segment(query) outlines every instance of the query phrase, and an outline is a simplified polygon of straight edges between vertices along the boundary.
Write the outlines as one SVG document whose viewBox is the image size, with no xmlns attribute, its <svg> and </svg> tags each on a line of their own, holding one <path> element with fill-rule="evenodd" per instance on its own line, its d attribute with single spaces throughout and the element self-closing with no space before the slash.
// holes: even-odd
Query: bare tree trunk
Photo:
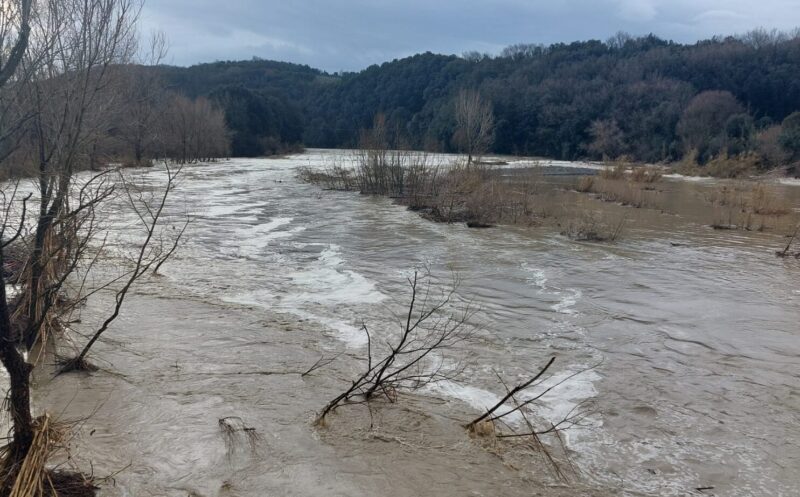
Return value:
<svg viewBox="0 0 800 497">
<path fill-rule="evenodd" d="M 13 426 L 13 436 L 11 456 L 7 464 L 18 465 L 27 454 L 33 439 L 33 422 L 30 407 L 30 374 L 33 368 L 24 358 L 17 348 L 10 316 L 5 287 L 5 279 L 0 271 L 0 360 L 8 373 L 10 382 L 9 404 Z M 5 259 L 0 251 L 0 267 Z M 4 472 L 11 471 L 13 475 L 13 468 L 3 468 Z"/>
<path fill-rule="evenodd" d="M 482 99 L 477 92 L 470 90 L 462 90 L 455 99 L 455 120 L 456 128 L 454 138 L 456 144 L 468 157 L 468 165 L 472 164 L 475 157 L 487 152 L 493 140 L 494 126 L 494 118 L 492 109 L 490 104 Z"/>
<path fill-rule="evenodd" d="M 31 367 L 17 348 L 17 338 L 12 324 L 4 275 L 0 272 L 0 361 L 8 373 L 10 386 L 8 401 L 8 405 L 13 425 L 13 436 L 9 455 L 0 469 L 3 480 L 0 484 L 0 495 L 4 495 L 11 489 L 10 485 L 15 479 L 19 466 L 29 452 L 33 439 L 33 423 L 30 405 L 30 379 Z M 32 0 L 20 0 L 20 22 L 17 40 L 14 43 L 4 64 L 0 65 L 0 88 L 5 87 L 6 83 L 14 76 L 28 48 L 31 27 L 30 22 Z M 2 240 L 8 219 L 4 219 L 0 239 L 0 269 L 4 261 L 4 249 L 20 235 L 25 215 L 23 202 L 22 221 L 16 235 L 9 241 Z"/>
</svg>

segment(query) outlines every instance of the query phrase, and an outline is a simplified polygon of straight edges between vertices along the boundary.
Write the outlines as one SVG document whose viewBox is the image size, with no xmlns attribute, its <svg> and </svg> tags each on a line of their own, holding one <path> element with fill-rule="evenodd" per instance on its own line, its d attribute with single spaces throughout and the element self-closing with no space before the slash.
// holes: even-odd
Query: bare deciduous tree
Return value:
<svg viewBox="0 0 800 497">
<path fill-rule="evenodd" d="M 123 198 L 138 218 L 142 236 L 130 261 L 130 266 L 121 277 L 115 279 L 108 287 L 119 280 L 122 284 L 115 290 L 113 307 L 109 316 L 105 318 L 100 326 L 74 358 L 61 359 L 61 373 L 77 371 L 91 371 L 97 368 L 85 360 L 90 350 L 118 317 L 127 296 L 132 287 L 152 269 L 159 267 L 173 254 L 188 223 L 188 219 L 170 245 L 166 240 L 161 230 L 169 197 L 176 185 L 176 180 L 181 172 L 181 168 L 173 169 L 166 163 L 165 167 L 167 179 L 162 191 L 148 194 L 129 182 L 121 173 L 115 186 L 122 191 Z"/>
<path fill-rule="evenodd" d="M 477 91 L 464 89 L 460 91 L 455 101 L 455 121 L 456 127 L 453 139 L 461 151 L 467 155 L 469 165 L 476 158 L 487 152 L 494 139 L 494 117 L 491 104 L 483 99 Z"/>
<path fill-rule="evenodd" d="M 624 139 L 624 135 L 616 120 L 612 119 L 594 120 L 590 126 L 588 131 L 592 139 L 591 143 L 587 147 L 589 151 L 605 160 L 617 158 L 623 153 L 625 145 Z"/>
<path fill-rule="evenodd" d="M 159 120 L 164 113 L 164 108 L 168 103 L 167 94 L 156 70 L 149 66 L 158 66 L 166 55 L 166 41 L 163 34 L 155 34 L 151 40 L 140 64 L 126 66 L 119 68 L 120 89 L 119 94 L 124 100 L 120 107 L 119 124 L 115 134 L 126 144 L 126 153 L 131 155 L 132 165 L 137 166 L 146 165 L 162 151 L 159 147 Z"/>
<path fill-rule="evenodd" d="M 175 94 L 170 97 L 169 103 L 162 118 L 162 137 L 165 156 L 169 157 L 182 164 L 218 159 L 227 155 L 229 145 L 224 113 L 205 98 L 200 98 L 193 100 L 183 96 Z"/>
<path fill-rule="evenodd" d="M 11 55 L 0 68 L 1 92 L 13 88 L 16 113 L 4 113 L 4 153 L 1 157 L 7 161 L 28 163 L 35 172 L 35 193 L 21 199 L 15 191 L 4 197 L 2 228 L 0 232 L 0 264 L 5 262 L 5 251 L 13 244 L 23 244 L 27 254 L 21 274 L 14 280 L 22 285 L 13 300 L 6 292 L 5 274 L 0 274 L 0 359 L 9 376 L 9 397 L 4 405 L 11 415 L 12 431 L 9 443 L 0 452 L 0 497 L 54 495 L 53 481 L 90 489 L 80 475 L 54 477 L 45 467 L 53 428 L 47 417 L 33 418 L 30 395 L 30 376 L 37 359 L 26 352 L 58 328 L 59 315 L 75 305 L 65 304 L 63 290 L 70 280 L 78 280 L 77 302 L 85 299 L 84 280 L 80 281 L 78 267 L 92 267 L 97 259 L 96 237 L 104 231 L 102 206 L 120 194 L 130 194 L 125 182 L 115 177 L 116 171 L 103 171 L 78 182 L 76 172 L 89 168 L 98 140 L 109 134 L 120 103 L 111 80 L 112 67 L 127 64 L 136 49 L 135 27 L 140 6 L 137 0 L 41 0 L 35 3 L 25 0 L 4 3 L 0 15 L 0 31 L 19 36 L 14 45 L 1 47 Z M 140 216 L 150 232 L 143 249 L 147 268 L 166 253 L 150 242 L 159 217 L 147 206 L 147 215 Z M 32 235 L 25 236 L 30 219 Z M 171 174 L 164 198 L 172 186 Z M 88 344 L 80 358 L 90 349 Z"/>
<path fill-rule="evenodd" d="M 0 465 L 0 495 L 6 495 L 11 492 L 21 465 L 28 453 L 34 438 L 33 420 L 30 408 L 30 377 L 31 367 L 17 346 L 17 334 L 11 319 L 11 308 L 7 292 L 4 272 L 0 270 L 0 361 L 9 375 L 10 386 L 8 403 L 13 429 L 11 442 L 5 450 L 5 454 Z M 1 50 L 9 55 L 0 66 L 0 89 L 5 95 L 7 84 L 16 74 L 29 44 L 31 11 L 31 0 L 22 0 L 18 2 L 3 2 L 0 17 Z M 6 249 L 19 238 L 22 232 L 27 211 L 27 198 L 22 204 L 22 213 L 20 223 L 15 230 L 6 214 L 0 234 L 0 269 L 5 265 L 4 253 Z M 6 233 L 12 229 L 14 233 L 6 239 Z M 6 128 L 1 135 L 7 140 Z"/>
</svg>

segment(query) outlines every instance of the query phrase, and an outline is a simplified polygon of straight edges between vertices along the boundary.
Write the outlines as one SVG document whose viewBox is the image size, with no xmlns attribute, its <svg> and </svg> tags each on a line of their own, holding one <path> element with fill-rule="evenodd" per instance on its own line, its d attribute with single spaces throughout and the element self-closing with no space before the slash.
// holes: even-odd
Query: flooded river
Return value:
<svg viewBox="0 0 800 497">
<path fill-rule="evenodd" d="M 325 190 L 296 180 L 298 167 L 323 165 L 337 152 L 315 152 L 274 160 L 240 159 L 186 168 L 173 199 L 194 218 L 176 255 L 148 285 L 140 289 L 95 354 L 107 372 L 38 380 L 37 404 L 59 406 L 65 418 L 84 418 L 74 442 L 76 462 L 102 476 L 119 472 L 103 486 L 102 495 L 277 495 L 539 495 L 798 496 L 800 485 L 800 262 L 773 256 L 785 233 L 712 230 L 689 216 L 654 213 L 634 213 L 622 239 L 613 244 L 576 243 L 551 228 L 502 227 L 485 231 L 429 222 L 386 199 Z M 370 431 L 370 417 L 338 415 L 329 433 L 312 428 L 313 414 L 341 390 L 357 369 L 364 344 L 362 321 L 383 338 L 398 329 L 394 316 L 408 300 L 407 275 L 422 264 L 445 279 L 452 270 L 462 278 L 458 294 L 477 303 L 480 332 L 463 353 L 468 373 L 463 381 L 437 385 L 385 412 L 383 432 Z M 547 479 L 512 467 L 470 441 L 459 425 L 495 401 L 501 390 L 495 372 L 512 381 L 534 374 L 553 355 L 556 359 L 550 385 L 566 379 L 535 406 L 540 419 L 556 422 L 576 408 L 588 410 L 586 419 L 563 435 L 583 491 L 536 486 Z M 249 450 L 229 443 L 220 435 L 218 419 L 237 415 L 260 436 Z M 297 376 L 320 357 L 340 354 L 329 375 Z M 703 189 L 703 184 L 668 180 L 672 188 Z"/>
</svg>

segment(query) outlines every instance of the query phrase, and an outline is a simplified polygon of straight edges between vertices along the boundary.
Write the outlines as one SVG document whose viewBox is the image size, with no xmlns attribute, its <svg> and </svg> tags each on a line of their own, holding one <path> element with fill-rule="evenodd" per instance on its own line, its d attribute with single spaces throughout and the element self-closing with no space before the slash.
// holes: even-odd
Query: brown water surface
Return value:
<svg viewBox="0 0 800 497">
<path fill-rule="evenodd" d="M 337 152 L 315 151 L 278 160 L 237 160 L 187 168 L 175 196 L 196 216 L 176 257 L 132 301 L 94 355 L 109 370 L 82 377 L 40 375 L 36 403 L 74 419 L 91 415 L 81 426 L 74 445 L 77 460 L 101 476 L 119 471 L 102 495 L 374 496 L 379 495 L 701 495 L 696 488 L 713 487 L 701 494 L 725 496 L 792 496 L 800 493 L 800 261 L 777 258 L 790 221 L 764 232 L 712 230 L 704 198 L 714 182 L 663 181 L 660 187 L 663 206 L 660 210 L 624 208 L 578 194 L 565 194 L 566 204 L 626 218 L 623 237 L 614 244 L 576 243 L 551 227 L 472 230 L 463 226 L 431 223 L 385 199 L 322 190 L 294 179 L 298 166 L 321 165 Z M 469 372 L 463 382 L 440 385 L 369 414 L 364 408 L 342 411 L 327 431 L 312 428 L 313 414 L 343 387 L 360 364 L 363 347 L 362 321 L 383 338 L 397 330 L 393 316 L 408 299 L 404 278 L 421 263 L 444 277 L 453 269 L 463 280 L 458 294 L 479 304 L 480 333 L 464 353 Z M 591 410 L 583 424 L 564 433 L 577 474 L 572 477 L 573 489 L 551 487 L 536 454 L 494 455 L 469 439 L 459 427 L 500 393 L 495 371 L 512 381 L 533 374 L 552 355 L 557 357 L 550 385 L 583 371 L 552 390 L 535 405 L 539 420 L 556 422 L 578 407 Z M 258 433 L 261 440 L 225 442 L 217 421 L 235 415 Z M 344 353 L 326 373 L 303 378 L 298 375 L 321 356 Z M 800 206 L 800 187 L 780 186 L 795 209 Z M 88 325 L 100 302 L 85 310 Z M 157 183 L 161 173 L 155 170 L 143 173 Z M 569 180 L 547 180 L 561 187 Z"/>
</svg>

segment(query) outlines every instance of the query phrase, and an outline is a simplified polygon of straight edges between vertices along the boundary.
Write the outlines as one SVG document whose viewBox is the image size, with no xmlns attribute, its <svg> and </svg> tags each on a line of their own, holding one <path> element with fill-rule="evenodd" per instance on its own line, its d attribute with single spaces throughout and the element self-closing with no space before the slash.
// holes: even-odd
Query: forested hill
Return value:
<svg viewBox="0 0 800 497">
<path fill-rule="evenodd" d="M 496 127 L 493 152 L 545 156 L 565 159 L 626 155 L 645 161 L 677 160 L 690 151 L 702 161 L 722 153 L 737 154 L 778 144 L 783 119 L 800 109 L 800 38 L 757 31 L 741 37 L 716 38 L 687 46 L 650 36 L 637 38 L 620 35 L 606 42 L 592 41 L 546 46 L 520 45 L 509 47 L 500 56 L 468 55 L 460 57 L 427 53 L 374 66 L 357 73 L 331 75 L 305 66 L 260 60 L 207 64 L 186 68 L 162 68 L 169 85 L 191 96 L 209 95 L 225 106 L 234 137 L 235 155 L 257 155 L 260 141 L 300 142 L 309 147 L 342 147 L 356 145 L 360 129 L 369 127 L 375 115 L 383 112 L 391 129 L 399 129 L 410 146 L 443 151 L 452 150 L 454 97 L 461 88 L 475 89 L 493 105 Z"/>
</svg>

